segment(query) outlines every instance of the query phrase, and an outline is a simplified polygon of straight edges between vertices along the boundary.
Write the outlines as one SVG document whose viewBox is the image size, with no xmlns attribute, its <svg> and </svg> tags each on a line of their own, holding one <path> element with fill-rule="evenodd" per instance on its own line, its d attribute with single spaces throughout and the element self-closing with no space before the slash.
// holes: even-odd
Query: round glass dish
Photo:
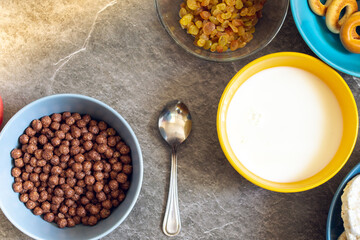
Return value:
<svg viewBox="0 0 360 240">
<path fill-rule="evenodd" d="M 194 45 L 194 37 L 187 33 L 186 30 L 182 29 L 179 23 L 180 18 L 179 15 L 180 5 L 184 0 L 155 0 L 156 9 L 160 20 L 165 29 L 174 40 L 174 41 L 188 52 L 203 59 L 222 62 L 238 60 L 244 58 L 261 50 L 271 42 L 279 31 L 285 19 L 288 10 L 289 0 L 268 1 L 266 2 L 262 11 L 263 16 L 255 26 L 255 31 L 253 40 L 247 44 L 244 48 L 238 49 L 235 51 L 227 51 L 222 53 L 212 52 Z"/>
</svg>

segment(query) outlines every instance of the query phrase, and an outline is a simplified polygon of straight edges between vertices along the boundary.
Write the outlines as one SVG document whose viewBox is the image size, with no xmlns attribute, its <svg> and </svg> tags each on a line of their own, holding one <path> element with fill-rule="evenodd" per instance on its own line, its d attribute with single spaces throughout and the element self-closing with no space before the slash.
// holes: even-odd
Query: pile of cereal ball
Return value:
<svg viewBox="0 0 360 240">
<path fill-rule="evenodd" d="M 194 44 L 207 50 L 210 49 L 211 52 L 223 52 L 229 50 L 234 51 L 239 48 L 242 48 L 253 39 L 253 34 L 255 31 L 255 26 L 258 20 L 262 16 L 261 11 L 266 0 L 185 0 L 180 6 L 180 24 L 183 29 L 187 29 L 187 32 L 195 37 Z"/>
<path fill-rule="evenodd" d="M 93 226 L 100 220 L 108 217 L 113 209 L 124 200 L 126 192 L 129 188 L 132 169 L 130 154 L 130 149 L 122 140 L 115 130 L 102 121 L 93 120 L 88 114 L 82 116 L 78 113 L 65 112 L 61 114 L 56 113 L 49 116 L 45 116 L 38 120 L 33 120 L 31 124 L 19 138 L 20 147 L 12 150 L 11 155 L 14 160 L 14 166 L 10 172 L 15 180 L 13 184 L 13 190 L 20 194 L 20 201 L 24 203 L 28 209 L 32 210 L 33 214 L 43 216 L 44 220 L 56 223 L 60 228 L 71 227 L 81 223 L 85 225 Z"/>
</svg>

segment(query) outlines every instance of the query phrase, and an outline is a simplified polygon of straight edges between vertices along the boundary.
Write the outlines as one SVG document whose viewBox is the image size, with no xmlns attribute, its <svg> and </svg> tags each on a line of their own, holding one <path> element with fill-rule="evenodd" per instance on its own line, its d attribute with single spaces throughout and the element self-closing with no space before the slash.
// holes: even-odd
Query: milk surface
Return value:
<svg viewBox="0 0 360 240">
<path fill-rule="evenodd" d="M 276 182 L 292 182 L 302 180 L 312 176 L 324 168 L 334 156 L 340 144 L 343 130 L 343 121 L 340 106 L 335 96 L 326 84 L 313 74 L 298 68 L 290 67 L 274 67 L 255 74 L 239 87 L 229 105 L 226 120 L 226 131 L 231 148 L 241 163 L 250 171 L 262 178 Z"/>
</svg>

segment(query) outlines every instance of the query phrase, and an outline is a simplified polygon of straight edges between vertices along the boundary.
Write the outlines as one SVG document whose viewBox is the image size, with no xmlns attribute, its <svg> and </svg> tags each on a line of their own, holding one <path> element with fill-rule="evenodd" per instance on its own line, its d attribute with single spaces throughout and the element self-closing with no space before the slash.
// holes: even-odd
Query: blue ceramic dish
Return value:
<svg viewBox="0 0 360 240">
<path fill-rule="evenodd" d="M 348 182 L 355 176 L 360 173 L 360 163 L 353 168 L 343 180 L 339 186 L 335 194 L 331 203 L 329 211 L 327 220 L 326 233 L 326 239 L 329 240 L 334 240 L 338 239 L 338 238 L 344 230 L 343 223 L 341 216 L 341 208 L 342 204 L 341 199 L 341 195 L 343 194 L 343 190 Z"/>
<path fill-rule="evenodd" d="M 129 214 L 135 204 L 141 188 L 143 175 L 143 161 L 140 146 L 134 133 L 128 123 L 113 109 L 107 105 L 95 99 L 81 95 L 67 94 L 62 94 L 42 98 L 26 106 L 12 117 L 3 129 L 0 135 L 0 205 L 1 209 L 8 219 L 21 231 L 33 238 L 40 239 L 66 240 L 71 239 L 99 239 L 109 233 L 121 224 Z M 12 187 L 14 180 L 10 173 L 13 166 L 13 162 L 10 155 L 11 150 L 17 146 L 19 137 L 29 125 L 33 119 L 38 119 L 43 116 L 65 111 L 76 112 L 91 115 L 94 119 L 103 120 L 116 129 L 125 142 L 130 146 L 133 165 L 133 172 L 130 187 L 125 199 L 112 213 L 109 217 L 101 221 L 96 225 L 91 227 L 82 225 L 78 225 L 72 228 L 59 229 L 55 224 L 46 222 L 38 216 L 36 216 L 20 202 L 18 193 L 13 192 Z"/>
<path fill-rule="evenodd" d="M 358 77 L 360 77 L 360 54 L 351 53 L 344 48 L 339 38 L 339 35 L 331 33 L 326 26 L 324 17 L 318 16 L 312 12 L 308 5 L 308 0 L 290 0 L 292 14 L 297 27 L 304 40 L 314 53 L 325 62 L 336 69 L 345 73 Z"/>
</svg>

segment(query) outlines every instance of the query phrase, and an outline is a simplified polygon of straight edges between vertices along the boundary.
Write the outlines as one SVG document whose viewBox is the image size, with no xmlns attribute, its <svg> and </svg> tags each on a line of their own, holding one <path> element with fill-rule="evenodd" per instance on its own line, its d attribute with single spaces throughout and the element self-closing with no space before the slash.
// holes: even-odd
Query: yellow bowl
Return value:
<svg viewBox="0 0 360 240">
<path fill-rule="evenodd" d="M 222 96 L 218 107 L 217 120 L 217 128 L 218 136 L 222 149 L 231 165 L 244 177 L 253 183 L 263 188 L 274 191 L 281 192 L 299 192 L 314 188 L 322 184 L 331 178 L 344 166 L 352 152 L 357 139 L 358 129 L 358 113 L 356 104 L 353 96 L 348 86 L 341 76 L 334 70 L 324 63 L 317 59 L 308 55 L 294 52 L 282 52 L 264 56 L 250 63 L 243 68 L 234 76 L 225 89 Z M 248 79 L 255 74 L 266 69 L 280 66 L 286 66 L 299 68 L 309 72 L 320 78 L 332 91 L 336 97 L 342 111 L 343 123 L 343 135 L 338 149 L 335 155 L 328 165 L 319 172 L 311 177 L 297 182 L 283 183 L 269 181 L 258 176 L 248 170 L 235 155 L 230 146 L 226 131 L 226 118 L 229 105 L 238 88 Z"/>
</svg>

